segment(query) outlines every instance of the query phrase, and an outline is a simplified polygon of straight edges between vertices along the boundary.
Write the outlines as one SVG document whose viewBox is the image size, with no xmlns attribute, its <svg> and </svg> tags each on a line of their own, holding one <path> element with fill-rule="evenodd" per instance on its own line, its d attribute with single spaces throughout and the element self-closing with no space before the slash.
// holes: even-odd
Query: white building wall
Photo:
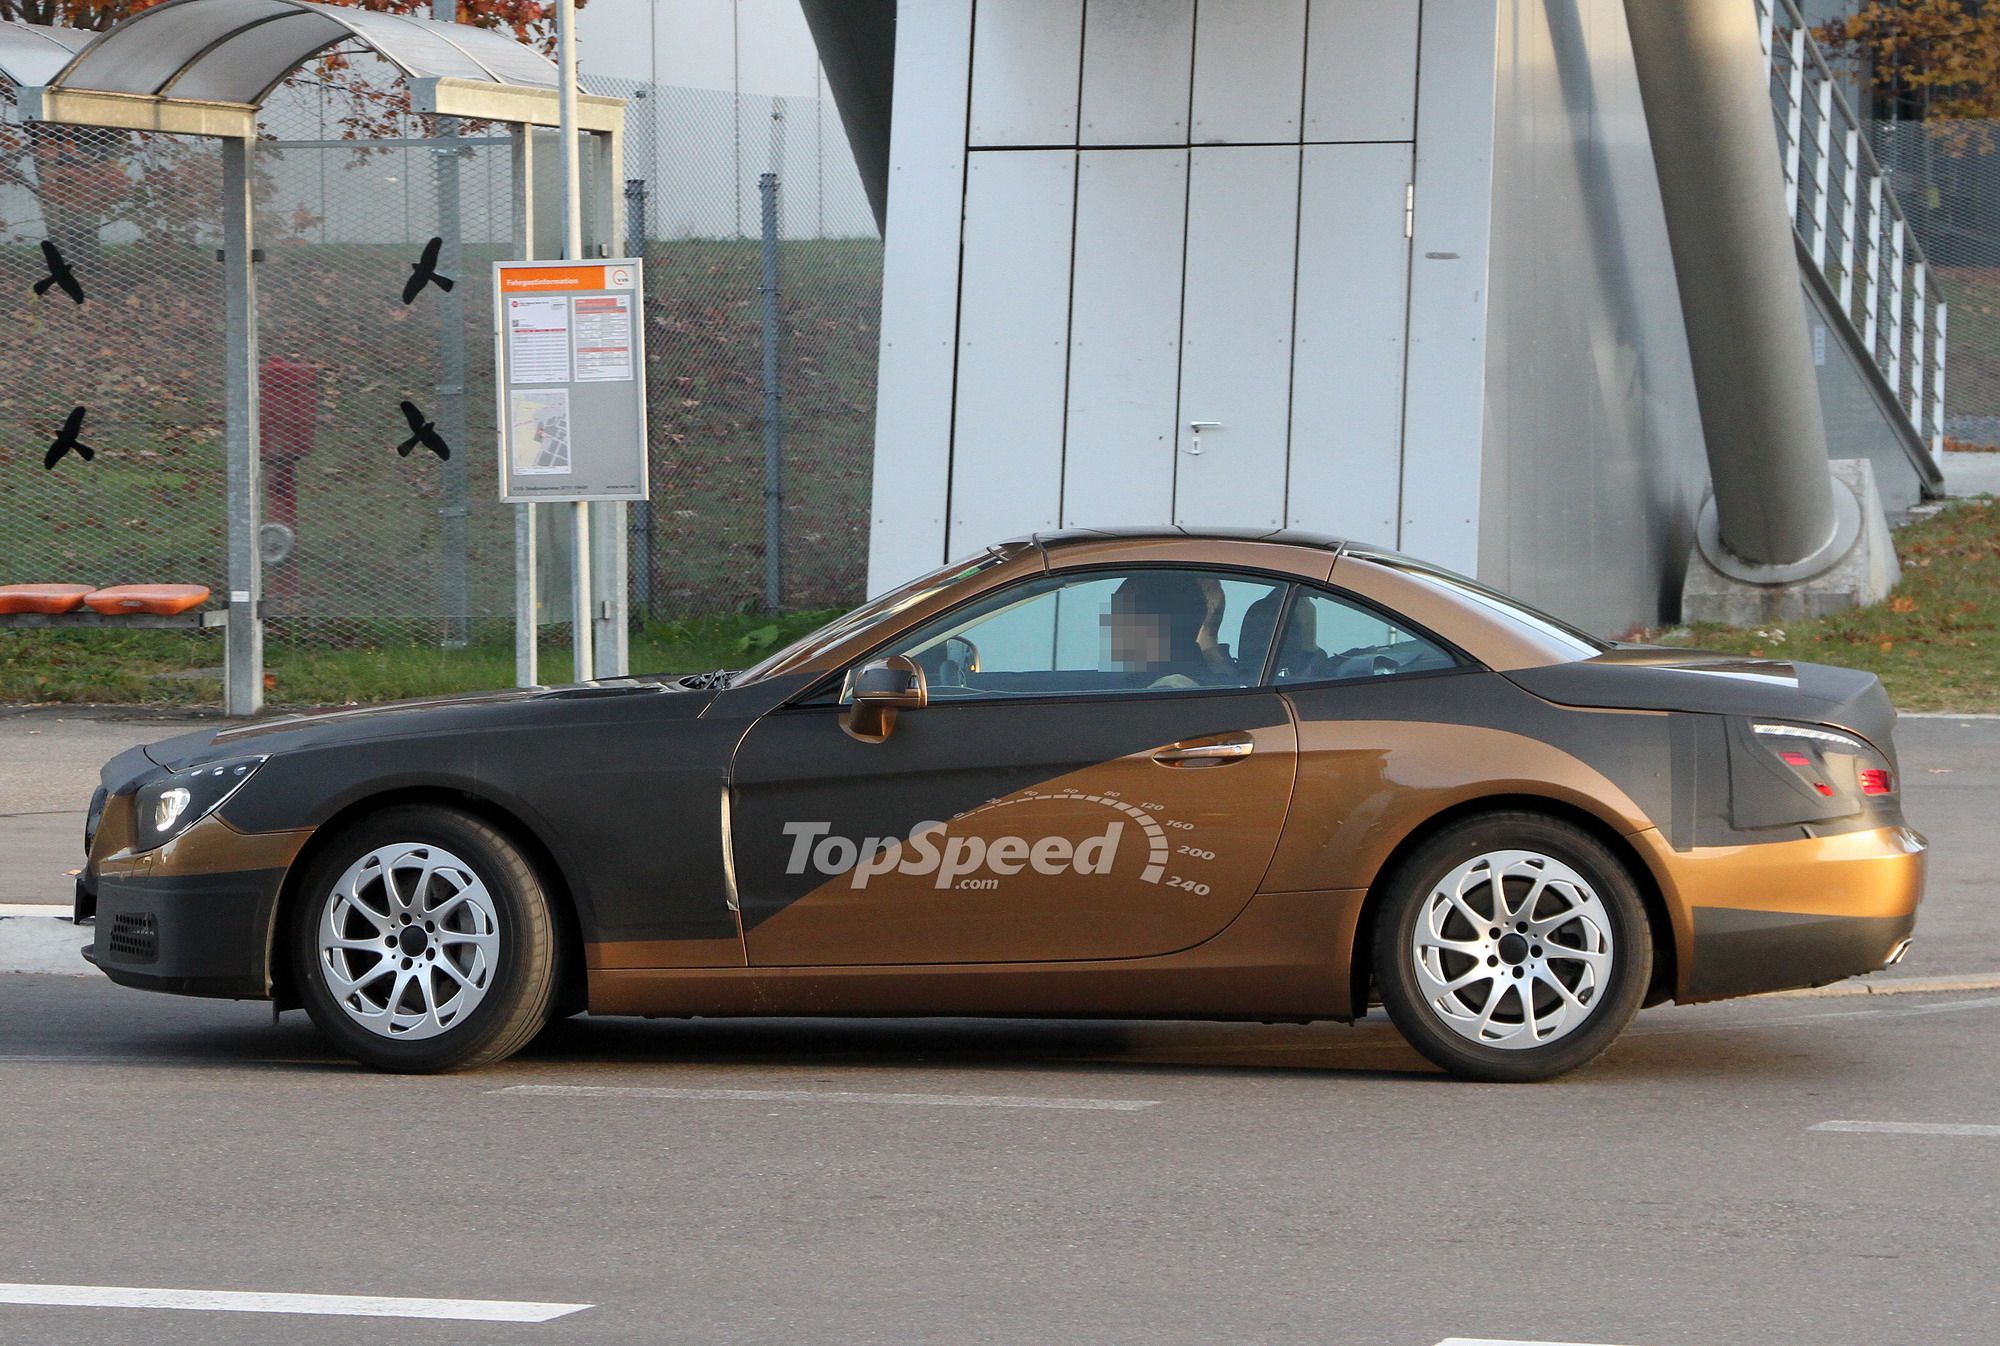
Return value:
<svg viewBox="0 0 2000 1346">
<path fill-rule="evenodd" d="M 1006 536 L 1059 525 L 1161 524 L 1292 527 L 1397 543 L 1414 531 L 1441 540 L 1428 554 L 1469 568 L 1477 562 L 1476 519 L 1485 319 L 1485 208 L 1490 156 L 1494 0 L 1430 0 L 1421 34 L 1415 0 L 928 0 L 903 6 L 898 39 L 870 591 Z M 1411 182 L 1459 223 L 1434 229 L 1437 257 L 1412 267 L 1407 211 Z M 1418 305 L 1445 336 L 1418 351 L 1405 332 Z M 1427 155 L 1419 125 L 1438 139 L 1479 141 L 1472 153 Z M 1406 449 L 1405 406 L 1431 408 Z"/>
<path fill-rule="evenodd" d="M 1708 471 L 1682 316 L 1649 136 L 1636 84 L 1623 0 L 1506 0 L 1501 7 L 1498 110 L 1495 140 L 1488 384 L 1479 563 L 1480 577 L 1607 634 L 1672 616 Z"/>
</svg>

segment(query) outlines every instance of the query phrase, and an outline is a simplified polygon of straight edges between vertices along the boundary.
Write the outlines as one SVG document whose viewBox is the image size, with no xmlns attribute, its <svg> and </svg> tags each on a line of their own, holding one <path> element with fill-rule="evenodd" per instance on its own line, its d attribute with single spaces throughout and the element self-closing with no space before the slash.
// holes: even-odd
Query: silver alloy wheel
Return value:
<svg viewBox="0 0 2000 1346">
<path fill-rule="evenodd" d="M 1615 956 L 1610 916 L 1595 890 L 1575 869 L 1550 856 L 1524 849 L 1489 852 L 1460 864 L 1435 885 L 1420 907 L 1410 950 L 1422 1000 L 1440 1020 L 1465 1039 L 1493 1048 L 1522 1049 L 1544 1046 L 1568 1035 L 1589 1019 L 1605 996 Z"/>
<path fill-rule="evenodd" d="M 351 865 L 331 888 L 320 913 L 317 940 L 321 968 L 333 999 L 353 1022 L 382 1037 L 404 1042 L 435 1037 L 462 1023 L 484 999 L 491 987 L 499 961 L 499 922 L 497 904 L 476 872 L 464 860 L 431 843 L 403 842 L 375 848 Z"/>
</svg>

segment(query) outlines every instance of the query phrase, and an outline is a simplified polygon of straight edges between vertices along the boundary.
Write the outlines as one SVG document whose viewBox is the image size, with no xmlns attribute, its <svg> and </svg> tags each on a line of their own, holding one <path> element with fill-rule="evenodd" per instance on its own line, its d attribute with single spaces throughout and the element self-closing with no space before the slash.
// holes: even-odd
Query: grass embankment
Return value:
<svg viewBox="0 0 2000 1346">
<path fill-rule="evenodd" d="M 1952 504 L 1935 516 L 1911 524 L 1893 534 L 1904 575 L 1886 603 L 1811 621 L 1743 630 L 1700 624 L 1663 632 L 1662 641 L 1732 652 L 1850 666 L 1876 673 L 1901 710 L 2000 711 L 2000 501 L 1976 500 Z"/>
<path fill-rule="evenodd" d="M 219 704 L 220 635 L 196 636 L 167 631 L 107 631 L 100 628 L 70 632 L 35 630 L 0 631 L 0 703 L 100 703 L 211 706 Z M 511 686 L 514 676 L 512 640 L 502 633 L 455 651 L 418 643 L 383 643 L 330 650 L 317 644 L 302 647 L 274 639 L 267 648 L 268 702 L 280 708 L 379 702 Z M 639 673 L 679 673 L 745 665 L 835 616 L 833 609 L 776 616 L 740 614 L 650 624 L 631 638 L 631 667 Z M 571 651 L 544 643 L 539 674 L 544 684 L 560 684 L 571 679 Z"/>
</svg>

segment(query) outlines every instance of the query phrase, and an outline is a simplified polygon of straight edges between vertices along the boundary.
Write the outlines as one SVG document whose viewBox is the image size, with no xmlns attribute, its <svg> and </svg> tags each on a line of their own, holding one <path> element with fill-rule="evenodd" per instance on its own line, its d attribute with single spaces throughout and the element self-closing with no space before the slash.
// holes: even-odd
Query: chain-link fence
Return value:
<svg viewBox="0 0 2000 1346">
<path fill-rule="evenodd" d="M 515 254 L 513 156 L 503 128 L 444 124 L 409 113 L 403 93 L 356 56 L 342 70 L 299 74 L 263 108 L 256 156 L 266 611 L 272 642 L 330 648 L 387 641 L 505 646 L 514 608 L 514 514 L 496 496 L 491 262 Z M 865 567 L 882 248 L 833 109 L 814 99 L 774 99 L 593 80 L 592 90 L 629 98 L 624 166 L 625 237 L 605 245 L 645 255 L 652 505 L 632 510 L 634 611 L 662 619 L 766 605 L 768 465 L 776 464 L 779 605 L 796 608 L 858 600 Z M 223 592 L 226 575 L 219 151 L 214 141 L 20 124 L 9 89 L 0 88 L 0 291 L 14 301 L 0 325 L 0 582 L 192 582 Z M 567 618 L 566 510 L 542 510 L 544 620 Z M 760 178 L 776 183 L 776 322 L 766 322 Z M 97 459 L 41 467 L 45 449 L 76 405 Z M 48 271 L 42 241 L 55 241 L 87 290 L 87 304 L 31 289 Z M 452 287 L 402 298 L 412 265 L 434 237 Z M 453 447 L 448 461 L 419 448 L 405 457 L 407 400 Z M 766 433 L 765 350 L 774 349 L 781 390 L 776 434 Z M 553 142 L 538 152 L 539 195 L 552 206 L 558 183 Z"/>
<path fill-rule="evenodd" d="M 216 252 L 220 222 L 220 156 L 214 144 L 80 128 L 19 124 L 10 87 L 0 92 L 0 293 L 7 300 L 0 316 L 0 582 L 193 582 L 220 590 L 227 565 L 222 484 L 223 293 Z M 65 422 L 80 407 L 80 439 L 94 458 L 72 450 L 43 467 Z M 79 305 L 57 284 L 37 286 L 52 275 L 51 243 L 86 299 Z"/>
<path fill-rule="evenodd" d="M 1966 446 L 2000 447 L 2000 123 L 1988 121 L 1876 121 L 1870 129 L 1875 151 L 1950 304 L 1945 427 L 1950 440 Z"/>
<path fill-rule="evenodd" d="M 865 577 L 882 253 L 873 218 L 832 107 L 812 98 L 772 98 L 599 79 L 590 88 L 628 100 L 625 164 L 628 249 L 645 239 L 653 504 L 635 512 L 634 602 L 653 611 L 680 612 L 763 604 L 770 586 L 766 517 L 767 467 L 776 466 L 779 594 L 783 607 L 830 605 L 859 599 Z M 766 324 L 763 291 L 765 240 L 760 181 L 769 174 L 775 191 L 776 322 Z M 768 433 L 762 368 L 767 344 L 774 344 L 781 387 L 776 437 Z"/>
</svg>

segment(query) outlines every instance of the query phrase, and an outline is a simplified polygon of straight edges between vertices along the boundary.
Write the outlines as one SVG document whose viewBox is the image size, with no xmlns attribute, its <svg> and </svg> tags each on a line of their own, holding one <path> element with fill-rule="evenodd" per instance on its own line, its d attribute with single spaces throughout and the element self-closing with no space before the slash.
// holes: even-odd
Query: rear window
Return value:
<svg viewBox="0 0 2000 1346">
<path fill-rule="evenodd" d="M 1579 660 L 1591 658 L 1611 648 L 1610 644 L 1571 624 L 1471 579 L 1441 568 L 1403 558 L 1374 555 L 1366 559 L 1458 595 L 1567 649 Z"/>
</svg>

